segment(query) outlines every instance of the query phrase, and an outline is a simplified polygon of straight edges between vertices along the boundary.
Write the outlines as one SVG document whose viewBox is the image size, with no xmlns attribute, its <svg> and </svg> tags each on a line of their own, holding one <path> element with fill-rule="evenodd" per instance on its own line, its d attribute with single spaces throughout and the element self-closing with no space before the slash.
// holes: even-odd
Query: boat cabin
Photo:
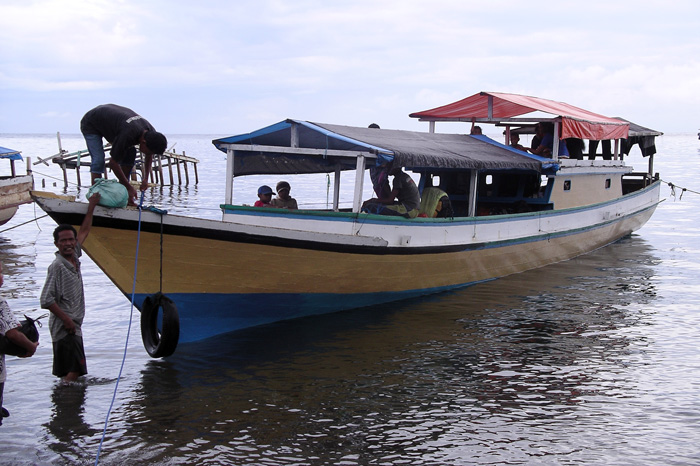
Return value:
<svg viewBox="0 0 700 466">
<path fill-rule="evenodd" d="M 575 207 L 608 201 L 649 185 L 653 178 L 653 138 L 660 134 L 618 118 L 609 118 L 562 103 L 512 94 L 480 93 L 456 103 L 409 115 L 429 123 L 429 132 L 418 132 L 342 126 L 289 119 L 254 132 L 213 140 L 215 146 L 228 154 L 225 211 L 231 213 L 240 209 L 233 205 L 234 178 L 241 176 L 260 174 L 286 175 L 308 173 L 334 174 L 333 211 L 362 214 L 364 184 L 369 183 L 367 173 L 370 168 L 392 164 L 420 176 L 418 185 L 421 196 L 425 197 L 426 190 L 439 190 L 449 198 L 452 218 L 526 213 Z M 554 129 L 552 156 L 536 155 L 509 145 L 511 133 L 525 134 L 541 123 L 551 124 Z M 572 139 L 614 143 L 615 153 L 598 161 L 595 154 L 587 159 L 558 156 L 560 147 Z M 506 144 L 501 143 L 481 134 L 452 134 L 435 132 L 436 122 L 486 123 L 505 128 Z M 638 143 L 650 160 L 648 173 L 635 173 L 623 163 L 623 151 Z M 340 172 L 354 169 L 356 175 L 351 208 L 340 208 Z M 432 218 L 433 211 L 428 208 L 427 217 Z M 519 116 L 535 112 L 537 116 Z"/>
</svg>

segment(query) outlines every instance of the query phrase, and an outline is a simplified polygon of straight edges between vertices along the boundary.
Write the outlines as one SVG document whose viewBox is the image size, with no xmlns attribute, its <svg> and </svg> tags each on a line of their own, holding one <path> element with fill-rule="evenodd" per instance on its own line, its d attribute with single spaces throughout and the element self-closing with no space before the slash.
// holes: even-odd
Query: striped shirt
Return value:
<svg viewBox="0 0 700 466">
<path fill-rule="evenodd" d="M 48 268 L 46 281 L 41 294 L 40 303 L 42 308 L 47 308 L 55 302 L 76 324 L 76 335 L 82 336 L 82 325 L 85 313 L 84 291 L 79 258 L 82 254 L 81 244 L 76 243 L 74 256 L 77 266 L 75 267 L 56 251 L 56 258 Z M 62 321 L 51 312 L 49 324 L 52 340 L 56 342 L 68 335 Z"/>
<path fill-rule="evenodd" d="M 0 335 L 4 335 L 9 330 L 19 327 L 20 323 L 15 316 L 4 298 L 0 297 Z M 0 353 L 0 383 L 4 383 L 6 379 L 5 362 L 5 355 Z"/>
</svg>

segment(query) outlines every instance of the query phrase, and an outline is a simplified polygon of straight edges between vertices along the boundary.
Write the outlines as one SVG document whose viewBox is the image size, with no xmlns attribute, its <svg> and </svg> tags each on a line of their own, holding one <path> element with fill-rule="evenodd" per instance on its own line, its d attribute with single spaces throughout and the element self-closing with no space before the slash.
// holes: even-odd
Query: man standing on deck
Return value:
<svg viewBox="0 0 700 466">
<path fill-rule="evenodd" d="M 94 209 L 100 198 L 100 193 L 94 193 L 90 198 L 87 213 L 77 234 L 72 225 L 62 224 L 57 226 L 53 234 L 57 250 L 55 259 L 48 269 L 47 276 L 40 298 L 41 307 L 51 311 L 49 325 L 53 343 L 53 375 L 61 377 L 64 382 L 72 382 L 81 376 L 87 374 L 87 369 L 81 328 L 85 313 L 85 302 L 80 260 L 82 253 L 82 245 L 91 230 Z"/>
<path fill-rule="evenodd" d="M 142 191 L 148 187 L 148 181 L 152 164 L 152 158 L 154 154 L 162 154 L 167 146 L 167 140 L 164 135 L 156 131 L 150 123 L 131 109 L 113 104 L 104 104 L 96 107 L 86 113 L 81 121 L 81 131 L 84 136 L 91 159 L 91 170 L 92 183 L 105 172 L 105 156 L 102 137 L 112 144 L 109 166 L 118 179 L 127 189 L 129 197 L 129 204 L 134 204 L 137 192 L 129 182 L 130 175 L 135 162 L 136 152 L 135 146 L 138 145 L 141 152 L 145 156 L 143 174 L 141 186 Z"/>
</svg>

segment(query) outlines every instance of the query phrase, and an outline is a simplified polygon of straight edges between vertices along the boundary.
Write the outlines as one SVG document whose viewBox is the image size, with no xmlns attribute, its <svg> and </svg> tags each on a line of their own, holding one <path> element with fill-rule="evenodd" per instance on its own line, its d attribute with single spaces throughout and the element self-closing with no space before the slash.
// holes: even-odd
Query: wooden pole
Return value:
<svg viewBox="0 0 700 466">
<path fill-rule="evenodd" d="M 170 184 L 171 186 L 174 185 L 173 173 L 172 166 L 173 161 L 172 158 L 168 157 L 168 165 Z"/>
<path fill-rule="evenodd" d="M 189 179 L 188 164 L 186 160 L 184 163 L 184 167 L 186 182 L 185 186 L 188 186 L 189 184 Z"/>
<path fill-rule="evenodd" d="M 160 181 L 161 186 L 165 185 L 164 184 L 163 167 L 163 165 L 162 167 L 163 161 L 163 157 L 164 156 L 160 155 L 158 157 L 158 165 Z"/>
<path fill-rule="evenodd" d="M 67 176 L 66 164 L 65 163 L 61 163 L 61 167 L 63 172 L 64 184 L 64 189 L 67 189 L 68 185 Z"/>
</svg>

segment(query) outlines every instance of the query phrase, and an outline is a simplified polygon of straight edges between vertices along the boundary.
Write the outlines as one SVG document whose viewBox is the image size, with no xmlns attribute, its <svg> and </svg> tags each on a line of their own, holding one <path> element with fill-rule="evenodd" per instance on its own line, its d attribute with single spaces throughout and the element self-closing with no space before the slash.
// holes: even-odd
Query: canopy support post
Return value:
<svg viewBox="0 0 700 466">
<path fill-rule="evenodd" d="M 336 166 L 335 173 L 334 182 L 333 205 L 333 211 L 338 212 L 339 210 L 340 186 L 340 177 L 341 173 L 340 166 Z"/>
<path fill-rule="evenodd" d="M 291 122 L 291 126 L 290 147 L 294 148 L 298 148 L 299 146 L 299 141 L 298 124 L 295 122 Z"/>
<path fill-rule="evenodd" d="M 470 189 L 469 196 L 468 217 L 472 217 L 476 216 L 477 187 L 478 177 L 478 170 L 474 169 L 475 170 L 470 170 Z"/>
<path fill-rule="evenodd" d="M 227 152 L 226 179 L 225 204 L 233 205 L 233 192 L 234 162 L 234 155 L 235 153 L 233 149 L 228 149 Z"/>
<path fill-rule="evenodd" d="M 551 156 L 554 161 L 557 161 L 559 157 L 558 158 L 560 140 L 559 138 L 560 132 L 560 128 L 559 119 L 554 121 L 553 144 L 552 152 Z"/>
<path fill-rule="evenodd" d="M 365 165 L 366 163 L 364 154 L 358 154 L 357 158 L 356 169 L 356 174 L 354 195 L 353 204 L 353 213 L 359 213 L 360 211 L 362 200 Z"/>
</svg>

